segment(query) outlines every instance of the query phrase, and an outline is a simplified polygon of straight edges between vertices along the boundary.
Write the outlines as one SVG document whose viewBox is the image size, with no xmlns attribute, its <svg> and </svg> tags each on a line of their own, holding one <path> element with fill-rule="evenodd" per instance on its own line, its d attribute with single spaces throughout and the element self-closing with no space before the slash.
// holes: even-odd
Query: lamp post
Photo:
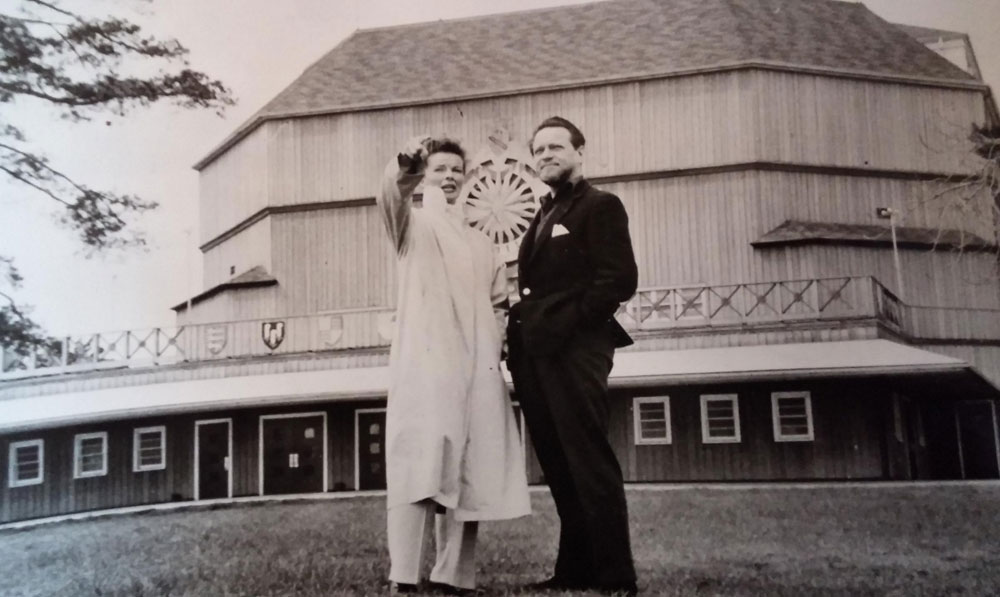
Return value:
<svg viewBox="0 0 1000 597">
<path fill-rule="evenodd" d="M 898 210 L 888 207 L 878 207 L 876 210 L 876 216 L 881 219 L 888 219 L 890 224 L 895 272 L 896 278 L 898 300 L 905 302 L 903 281 L 897 242 L 896 225 L 899 214 Z"/>
<path fill-rule="evenodd" d="M 191 258 L 190 254 L 191 250 L 191 227 L 187 227 L 184 231 L 185 235 L 185 244 L 184 248 L 185 260 L 185 293 L 187 297 L 185 313 L 185 320 L 191 324 L 192 314 L 191 310 L 192 306 L 192 293 L 190 288 L 191 276 Z"/>
</svg>

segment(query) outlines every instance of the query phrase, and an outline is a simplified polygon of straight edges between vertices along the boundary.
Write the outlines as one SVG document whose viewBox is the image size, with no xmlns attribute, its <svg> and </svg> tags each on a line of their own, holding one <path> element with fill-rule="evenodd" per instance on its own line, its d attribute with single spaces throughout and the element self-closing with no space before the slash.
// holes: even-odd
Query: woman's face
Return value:
<svg viewBox="0 0 1000 597">
<path fill-rule="evenodd" d="M 424 179 L 424 185 L 440 187 L 450 205 L 456 202 L 465 178 L 464 161 L 462 157 L 453 153 L 437 152 L 428 156 Z"/>
</svg>

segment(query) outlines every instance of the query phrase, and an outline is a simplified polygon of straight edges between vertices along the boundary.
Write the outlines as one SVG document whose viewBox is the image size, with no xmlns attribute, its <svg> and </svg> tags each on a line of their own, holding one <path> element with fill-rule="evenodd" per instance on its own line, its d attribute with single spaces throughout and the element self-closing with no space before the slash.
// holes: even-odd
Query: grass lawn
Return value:
<svg viewBox="0 0 1000 597">
<path fill-rule="evenodd" d="M 894 487 L 719 489 L 629 492 L 634 555 L 644 595 L 1000 595 L 1000 485 L 921 487 L 903 485 Z M 309 596 L 385 594 L 386 558 L 383 499 L 370 498 L 231 506 L 207 510 L 172 511 L 57 524 L 0 533 L 0 596 L 19 596 Z M 518 586 L 548 577 L 554 558 L 558 523 L 549 495 L 533 494 L 535 515 L 517 521 L 485 524 L 480 533 L 479 580 L 487 594 L 530 595 Z"/>
</svg>

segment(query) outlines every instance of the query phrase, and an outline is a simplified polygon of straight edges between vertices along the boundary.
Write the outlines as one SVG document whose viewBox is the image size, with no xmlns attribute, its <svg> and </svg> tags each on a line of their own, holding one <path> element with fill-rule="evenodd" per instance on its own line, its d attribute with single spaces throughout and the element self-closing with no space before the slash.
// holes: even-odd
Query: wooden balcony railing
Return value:
<svg viewBox="0 0 1000 597">
<path fill-rule="evenodd" d="M 1000 340 L 1000 310 L 950 309 L 906 306 L 873 277 L 839 277 L 759 283 L 642 288 L 616 315 L 625 328 L 634 332 L 720 328 L 830 320 L 871 319 L 912 338 Z M 394 312 L 388 308 L 333 311 L 311 315 L 93 334 L 56 339 L 24 356 L 0 348 L 0 380 L 39 375 L 110 368 L 148 366 L 187 362 L 202 362 L 235 358 L 389 346 L 394 332 Z"/>
<path fill-rule="evenodd" d="M 759 283 L 649 288 L 640 290 L 635 297 L 619 309 L 618 320 L 629 330 L 657 330 L 669 328 L 710 327 L 793 321 L 872 317 L 876 315 L 875 306 L 880 303 L 874 280 L 867 277 L 841 277 Z"/>
</svg>

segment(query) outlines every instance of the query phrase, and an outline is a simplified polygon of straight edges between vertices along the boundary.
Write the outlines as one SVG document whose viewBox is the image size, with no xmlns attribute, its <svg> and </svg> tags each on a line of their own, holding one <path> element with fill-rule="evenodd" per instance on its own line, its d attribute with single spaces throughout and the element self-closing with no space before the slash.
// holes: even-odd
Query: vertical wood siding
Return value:
<svg viewBox="0 0 1000 597">
<path fill-rule="evenodd" d="M 897 291 L 891 248 L 836 245 L 815 245 L 755 248 L 750 244 L 787 220 L 884 225 L 875 215 L 875 207 L 892 206 L 904 211 L 903 225 L 928 228 L 965 226 L 965 231 L 991 238 L 986 218 L 959 219 L 958 209 L 944 209 L 930 198 L 937 196 L 947 183 L 814 174 L 749 171 L 606 184 L 602 187 L 621 196 L 627 208 L 642 286 L 746 283 L 842 276 L 874 276 L 893 291 Z M 358 206 L 272 215 L 271 273 L 280 281 L 277 288 L 228 291 L 194 308 L 198 322 L 316 313 L 328 310 L 395 305 L 395 258 L 375 206 Z M 940 249 L 905 249 L 901 251 L 906 302 L 934 306 L 1000 308 L 1000 287 L 996 283 L 996 264 L 990 255 Z M 211 251 L 228 250 L 226 242 Z"/>
<path fill-rule="evenodd" d="M 628 479 L 635 481 L 705 481 L 807 479 L 867 479 L 883 477 L 881 438 L 883 433 L 882 426 L 881 398 L 869 388 L 852 382 L 823 384 L 813 383 L 785 386 L 748 385 L 710 388 L 665 388 L 642 395 L 670 396 L 673 442 L 665 445 L 635 445 L 631 395 L 623 395 L 613 402 L 612 433 L 617 454 Z M 811 390 L 815 440 L 811 442 L 775 442 L 773 438 L 770 391 Z M 742 442 L 728 444 L 702 444 L 699 395 L 711 393 L 738 393 Z"/>
<path fill-rule="evenodd" d="M 616 391 L 612 395 L 610 437 L 628 482 L 654 481 L 829 478 L 880 478 L 883 474 L 881 444 L 884 434 L 886 385 L 861 382 L 811 382 L 794 385 L 748 384 L 709 388 L 691 387 L 644 389 L 641 395 L 670 395 L 673 444 L 660 446 L 635 446 L 631 414 L 633 391 Z M 210 412 L 130 420 L 7 435 L 0 439 L 0 522 L 107 508 L 194 499 L 194 430 L 196 421 L 231 417 L 233 426 L 233 497 L 259 494 L 259 423 L 261 415 L 319 412 L 327 413 L 327 491 L 355 489 L 355 441 L 354 418 L 356 409 L 385 407 L 385 399 L 349 401 Z M 770 408 L 770 391 L 811 390 L 816 441 L 780 443 L 773 442 Z M 700 393 L 738 393 L 743 441 L 738 444 L 702 444 L 699 398 Z M 7 488 L 8 443 L 28 439 L 45 439 L 45 475 L 43 484 L 18 488 Z M 108 475 L 99 477 L 73 480 L 73 434 L 107 430 L 109 437 Z M 167 431 L 167 469 L 160 471 L 132 472 L 132 444 L 133 428 L 165 424 Z M 534 453 L 528 452 L 528 471 L 532 483 L 543 480 Z"/>
<path fill-rule="evenodd" d="M 272 236 L 272 219 L 266 217 L 226 241 L 204 253 L 203 283 L 205 289 L 209 289 L 249 270 L 257 266 L 261 266 L 271 273 L 273 255 Z"/>
<path fill-rule="evenodd" d="M 283 214 L 274 217 L 274 247 L 273 273 L 279 280 L 276 299 L 280 314 L 310 314 L 328 310 L 388 306 L 395 305 L 395 255 L 375 206 L 359 206 L 345 208 Z"/>
<path fill-rule="evenodd" d="M 328 490 L 354 490 L 354 411 L 358 408 L 384 407 L 384 399 L 353 402 L 332 402 L 323 404 L 212 412 L 92 424 L 84 426 L 11 434 L 0 438 L 0 522 L 5 522 L 91 510 L 194 499 L 194 459 L 195 425 L 197 421 L 225 418 L 232 418 L 233 445 L 232 468 L 234 497 L 259 495 L 259 422 L 262 415 L 302 412 L 327 412 Z M 44 439 L 44 483 L 15 488 L 7 487 L 9 443 L 29 439 Z M 73 480 L 73 443 L 75 433 L 108 431 L 108 475 Z M 133 431 L 136 427 L 166 425 L 167 465 L 165 470 L 132 472 Z"/>
<path fill-rule="evenodd" d="M 558 113 L 576 122 L 587 135 L 587 175 L 594 177 L 762 160 L 815 164 L 940 172 L 965 171 L 971 168 L 967 135 L 971 123 L 983 121 L 983 100 L 979 92 L 763 71 L 730 72 L 471 101 L 275 121 L 263 125 L 201 171 L 202 241 L 207 241 L 264 207 L 373 196 L 383 165 L 411 135 L 424 132 L 453 134 L 474 150 L 485 145 L 489 134 L 498 126 L 506 127 L 517 143 L 526 143 L 535 125 L 546 117 Z"/>
<path fill-rule="evenodd" d="M 205 169 L 200 176 L 200 244 L 204 243 L 268 205 L 268 156 L 275 123 L 264 123 Z"/>
<path fill-rule="evenodd" d="M 1000 387 L 1000 346 L 983 346 L 950 344 L 946 345 L 940 344 L 918 346 L 919 348 L 960 359 L 967 362 L 980 372 L 984 377 L 997 387 Z"/>
</svg>

